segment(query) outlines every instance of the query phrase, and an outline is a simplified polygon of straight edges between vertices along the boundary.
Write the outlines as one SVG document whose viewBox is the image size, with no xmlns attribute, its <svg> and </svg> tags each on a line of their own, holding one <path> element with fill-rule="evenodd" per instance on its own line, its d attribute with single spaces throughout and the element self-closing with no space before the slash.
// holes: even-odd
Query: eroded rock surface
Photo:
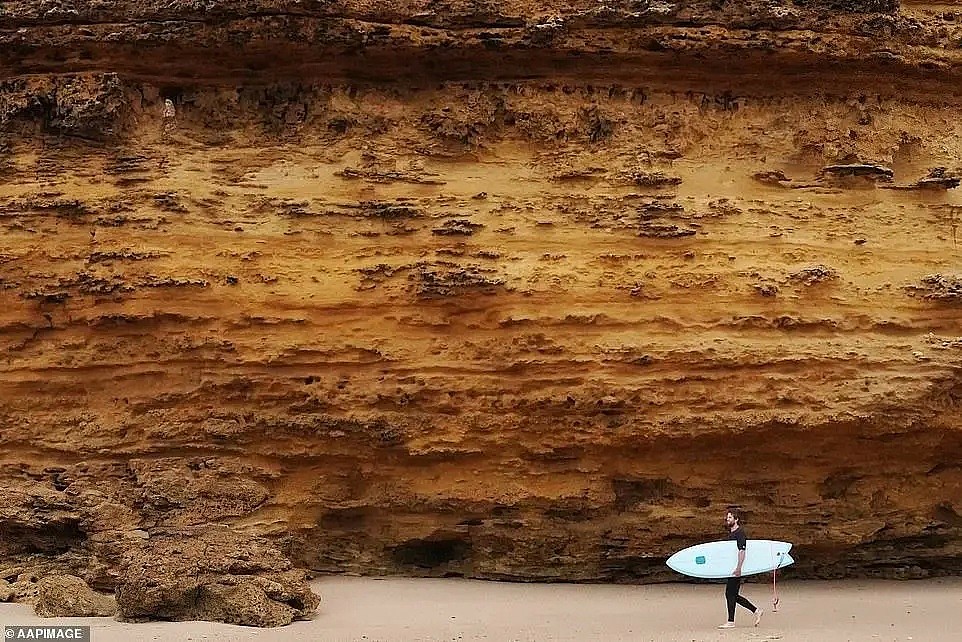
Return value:
<svg viewBox="0 0 962 642">
<path fill-rule="evenodd" d="M 962 26 L 952 5 L 875 1 L 747 2 L 297 2 L 79 1 L 7 2 L 0 16 L 0 412 L 0 577 L 12 599 L 36 602 L 42 577 L 69 573 L 100 593 L 116 590 L 122 618 L 205 618 L 266 627 L 309 616 L 317 603 L 299 570 L 542 580 L 653 581 L 674 578 L 662 562 L 680 547 L 718 536 L 725 506 L 742 504 L 753 536 L 794 541 L 797 577 L 927 576 L 962 572 L 962 311 L 959 282 Z"/>
<path fill-rule="evenodd" d="M 155 618 L 170 620 L 208 620 L 247 626 L 271 627 L 284 625 L 313 614 L 320 601 L 307 584 L 305 572 L 293 568 L 290 561 L 265 539 L 240 537 L 227 528 L 204 528 L 198 530 L 176 531 L 153 537 L 126 553 L 117 587 L 117 602 L 120 608 L 119 618 L 134 621 Z"/>
<path fill-rule="evenodd" d="M 92 590 L 82 578 L 66 575 L 48 575 L 39 580 L 35 605 L 36 614 L 43 617 L 100 617 L 113 616 L 117 611 L 117 605 L 113 596 L 100 594 Z"/>
</svg>

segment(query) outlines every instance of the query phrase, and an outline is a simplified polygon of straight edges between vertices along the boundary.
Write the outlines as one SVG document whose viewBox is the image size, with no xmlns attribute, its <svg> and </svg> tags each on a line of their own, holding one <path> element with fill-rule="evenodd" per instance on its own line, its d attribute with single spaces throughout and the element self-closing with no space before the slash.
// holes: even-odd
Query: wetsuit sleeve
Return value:
<svg viewBox="0 0 962 642">
<path fill-rule="evenodd" d="M 738 531 L 736 534 L 736 542 L 738 550 L 746 550 L 747 542 L 747 538 L 745 534 L 742 529 L 738 529 Z"/>
</svg>

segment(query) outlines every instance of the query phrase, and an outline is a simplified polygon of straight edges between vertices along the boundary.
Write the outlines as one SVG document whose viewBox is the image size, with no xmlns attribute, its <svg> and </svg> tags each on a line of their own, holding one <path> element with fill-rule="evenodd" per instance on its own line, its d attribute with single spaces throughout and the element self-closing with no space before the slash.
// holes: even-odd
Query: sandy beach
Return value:
<svg viewBox="0 0 962 642">
<path fill-rule="evenodd" d="M 89 624 L 92 642 L 176 640 L 313 640 L 329 642 L 379 641 L 420 642 L 477 640 L 502 641 L 716 641 L 739 640 L 792 642 L 797 641 L 899 641 L 936 642 L 958 640 L 962 621 L 962 578 L 904 582 L 880 581 L 786 582 L 779 586 L 779 611 L 771 612 L 771 586 L 757 583 L 747 584 L 742 593 L 767 610 L 758 629 L 745 610 L 738 611 L 736 630 L 719 630 L 715 627 L 726 618 L 722 585 L 654 585 L 644 586 L 549 584 L 516 584 L 448 579 L 389 579 L 338 577 L 315 580 L 314 587 L 322 596 L 322 604 L 314 620 L 268 631 L 203 622 L 125 624 L 108 618 L 46 619 L 36 617 L 28 605 L 0 604 L 0 624 Z"/>
</svg>

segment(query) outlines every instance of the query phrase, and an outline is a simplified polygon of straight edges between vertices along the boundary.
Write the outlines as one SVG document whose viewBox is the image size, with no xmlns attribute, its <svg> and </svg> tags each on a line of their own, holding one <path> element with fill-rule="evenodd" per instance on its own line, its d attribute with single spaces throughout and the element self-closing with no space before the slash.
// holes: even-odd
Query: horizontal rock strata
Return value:
<svg viewBox="0 0 962 642">
<path fill-rule="evenodd" d="M 121 617 L 207 618 L 271 626 L 307 616 L 317 605 L 297 570 L 564 581 L 654 581 L 674 578 L 663 560 L 683 546 L 720 536 L 725 507 L 743 505 L 751 536 L 795 542 L 794 577 L 915 577 L 962 572 L 962 265 L 959 261 L 962 15 L 957 7 L 876 2 L 745 3 L 261 2 L 85 2 L 5 3 L 0 23 L 0 334 L 0 581 L 13 599 L 36 601 L 36 579 L 54 573 L 74 575 L 98 591 L 117 591 Z M 175 550 L 210 536 L 224 558 L 209 568 L 185 561 L 190 595 L 164 574 Z"/>
</svg>

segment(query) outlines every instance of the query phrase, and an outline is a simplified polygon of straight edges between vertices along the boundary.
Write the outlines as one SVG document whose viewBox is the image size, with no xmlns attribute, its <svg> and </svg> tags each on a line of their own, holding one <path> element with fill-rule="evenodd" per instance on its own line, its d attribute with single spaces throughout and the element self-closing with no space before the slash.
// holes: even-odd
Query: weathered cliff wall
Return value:
<svg viewBox="0 0 962 642">
<path fill-rule="evenodd" d="M 796 542 L 796 576 L 917 576 L 962 572 L 962 267 L 959 248 L 962 6 L 885 3 L 295 2 L 8 2 L 0 12 L 0 126 L 4 129 L 0 170 L 0 578 L 22 583 L 29 573 L 71 572 L 106 590 L 129 581 L 131 551 L 224 524 L 243 536 L 266 536 L 299 566 L 323 572 L 442 574 L 533 580 L 637 580 L 669 578 L 663 559 L 681 546 L 718 536 L 727 504 L 745 507 L 752 535 Z"/>
</svg>

